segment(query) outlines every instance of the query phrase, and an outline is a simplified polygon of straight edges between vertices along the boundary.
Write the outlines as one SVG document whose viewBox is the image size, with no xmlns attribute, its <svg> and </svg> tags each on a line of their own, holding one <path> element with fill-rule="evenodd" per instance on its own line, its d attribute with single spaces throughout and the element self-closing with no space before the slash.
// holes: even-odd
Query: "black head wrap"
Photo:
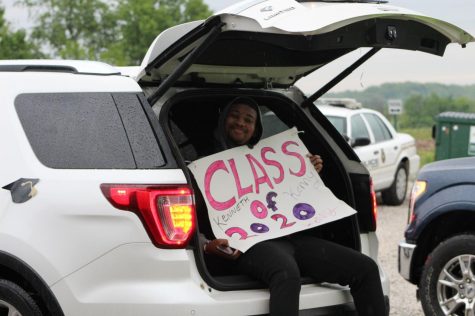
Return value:
<svg viewBox="0 0 475 316">
<path fill-rule="evenodd" d="M 254 133 L 246 145 L 250 148 L 257 144 L 262 136 L 263 131 L 261 115 L 260 109 L 256 101 L 251 98 L 247 97 L 237 97 L 230 102 L 225 106 L 223 110 L 220 114 L 219 119 L 217 133 L 218 131 L 218 140 L 221 146 L 225 149 L 232 148 L 236 146 L 232 141 L 228 139 L 224 128 L 226 118 L 232 106 L 236 104 L 245 104 L 254 109 L 257 115 L 255 124 L 255 128 Z"/>
</svg>

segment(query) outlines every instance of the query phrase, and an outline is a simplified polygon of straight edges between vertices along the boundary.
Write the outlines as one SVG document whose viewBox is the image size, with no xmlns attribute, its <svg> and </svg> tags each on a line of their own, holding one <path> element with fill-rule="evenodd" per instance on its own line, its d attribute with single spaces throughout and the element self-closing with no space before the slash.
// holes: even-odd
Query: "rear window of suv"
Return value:
<svg viewBox="0 0 475 316">
<path fill-rule="evenodd" d="M 43 93 L 19 95 L 15 100 L 15 107 L 26 135 L 35 154 L 42 164 L 52 168 L 65 169 L 119 169 L 152 168 L 162 166 L 165 162 L 154 133 L 145 113 L 139 95 L 132 93 Z"/>
</svg>

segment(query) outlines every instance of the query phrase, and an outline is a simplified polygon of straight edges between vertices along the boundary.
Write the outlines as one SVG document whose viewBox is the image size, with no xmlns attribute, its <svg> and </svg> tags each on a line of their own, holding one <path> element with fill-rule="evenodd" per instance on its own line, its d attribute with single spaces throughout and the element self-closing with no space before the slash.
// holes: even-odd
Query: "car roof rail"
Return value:
<svg viewBox="0 0 475 316">
<path fill-rule="evenodd" d="M 24 64 L 26 65 L 0 65 L 0 71 L 7 72 L 24 72 L 31 71 L 36 72 L 34 71 L 41 72 L 57 72 L 78 73 L 77 69 L 71 66 L 59 65 L 28 65 Z"/>
<path fill-rule="evenodd" d="M 120 75 L 120 71 L 116 68 L 105 63 L 95 61 L 75 60 L 56 60 L 41 59 L 37 60 L 0 60 L 0 72 L 49 72 L 64 73 L 77 74 L 100 75 Z"/>
</svg>

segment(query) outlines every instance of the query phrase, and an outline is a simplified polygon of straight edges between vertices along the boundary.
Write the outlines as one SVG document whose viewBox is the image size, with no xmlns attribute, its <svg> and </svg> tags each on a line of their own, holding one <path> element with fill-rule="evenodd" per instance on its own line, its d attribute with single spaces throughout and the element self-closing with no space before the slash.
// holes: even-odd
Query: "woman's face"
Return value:
<svg viewBox="0 0 475 316">
<path fill-rule="evenodd" d="M 246 104 L 242 103 L 233 104 L 225 120 L 225 132 L 227 136 L 231 141 L 237 145 L 242 145 L 247 144 L 254 134 L 257 117 L 257 113 L 253 108 Z"/>
</svg>

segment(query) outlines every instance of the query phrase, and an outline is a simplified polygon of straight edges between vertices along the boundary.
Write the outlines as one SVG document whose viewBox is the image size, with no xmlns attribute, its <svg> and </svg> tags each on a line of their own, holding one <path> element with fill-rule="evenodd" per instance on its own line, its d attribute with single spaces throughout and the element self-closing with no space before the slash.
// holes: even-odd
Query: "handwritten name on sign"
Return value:
<svg viewBox="0 0 475 316">
<path fill-rule="evenodd" d="M 196 179 L 205 200 L 212 229 L 216 238 L 228 239 L 230 246 L 244 252 L 258 242 L 282 236 L 321 225 L 354 214 L 354 210 L 342 201 L 336 198 L 324 184 L 308 158 L 308 150 L 299 138 L 297 130 L 294 128 L 262 140 L 252 149 L 242 146 L 220 152 L 195 161 L 188 166 Z"/>
</svg>

